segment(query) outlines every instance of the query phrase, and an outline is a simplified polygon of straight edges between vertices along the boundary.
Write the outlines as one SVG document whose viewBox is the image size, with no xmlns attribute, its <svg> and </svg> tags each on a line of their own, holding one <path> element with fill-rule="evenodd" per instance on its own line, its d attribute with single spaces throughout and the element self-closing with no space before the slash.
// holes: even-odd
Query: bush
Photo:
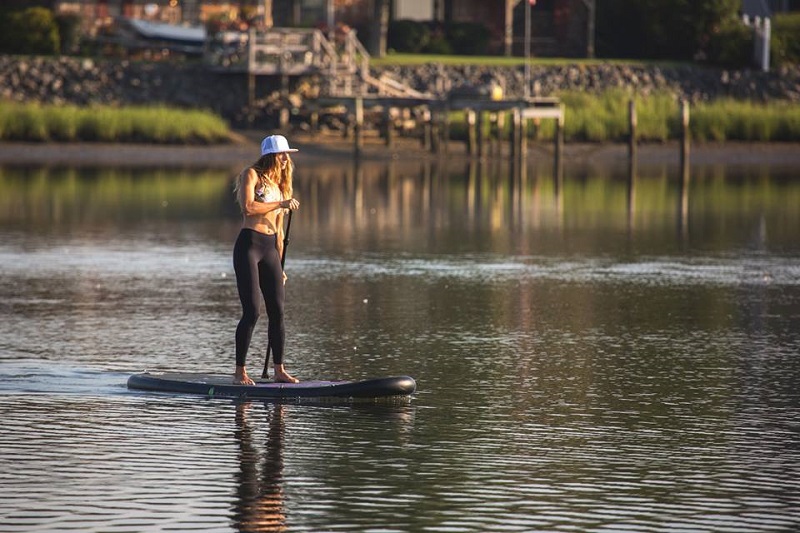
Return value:
<svg viewBox="0 0 800 533">
<path fill-rule="evenodd" d="M 486 55 L 491 35 L 489 30 L 483 23 L 451 23 L 447 29 L 447 40 L 452 48 L 453 53 L 459 55 Z"/>
<path fill-rule="evenodd" d="M 431 35 L 429 41 L 423 49 L 422 52 L 427 54 L 442 55 L 449 55 L 453 53 L 453 50 L 451 45 L 447 38 L 445 31 L 442 28 L 438 27 L 431 31 Z"/>
<path fill-rule="evenodd" d="M 60 38 L 60 51 L 64 54 L 74 54 L 79 52 L 81 33 L 81 25 L 82 21 L 80 16 L 75 14 L 63 14 L 56 17 L 56 21 Z"/>
<path fill-rule="evenodd" d="M 737 68 L 750 66 L 753 61 L 753 29 L 737 20 L 726 24 L 716 33 L 711 37 L 708 48 L 708 61 L 714 64 L 727 67 Z"/>
<path fill-rule="evenodd" d="M 429 23 L 410 20 L 398 20 L 390 24 L 387 44 L 389 49 L 399 53 L 418 53 L 444 55 L 452 54 L 463 55 L 479 55 L 486 54 L 490 39 L 490 32 L 484 24 L 478 23 L 453 23 L 444 27 L 436 23 Z"/>
<path fill-rule="evenodd" d="M 397 52 L 406 53 L 420 53 L 429 44 L 431 33 L 429 28 L 426 24 L 411 20 L 398 20 L 392 22 L 389 27 L 387 41 L 387 47 Z"/>
<path fill-rule="evenodd" d="M 60 53 L 60 40 L 58 26 L 52 12 L 46 8 L 34 7 L 18 11 L 6 11 L 0 15 L 0 53 L 13 54 L 29 54 L 50 55 Z"/>
<path fill-rule="evenodd" d="M 800 63 L 800 13 L 778 14 L 773 19 L 771 47 L 771 57 L 773 62 L 778 65 L 789 63 Z"/>
</svg>

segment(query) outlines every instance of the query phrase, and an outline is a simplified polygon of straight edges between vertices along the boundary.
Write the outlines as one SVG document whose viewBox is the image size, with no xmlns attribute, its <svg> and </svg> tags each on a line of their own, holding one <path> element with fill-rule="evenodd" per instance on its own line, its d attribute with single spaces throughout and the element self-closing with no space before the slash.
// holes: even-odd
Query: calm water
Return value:
<svg viewBox="0 0 800 533">
<path fill-rule="evenodd" d="M 0 170 L 0 526 L 3 531 L 592 531 L 797 531 L 800 518 L 800 169 L 697 167 L 683 190 L 671 166 L 641 166 L 634 187 L 629 186 L 625 168 L 568 166 L 558 187 L 546 162 L 534 164 L 522 175 L 502 164 L 396 162 L 305 166 L 298 156 L 298 195 L 303 203 L 293 222 L 287 265 L 288 368 L 304 378 L 354 378 L 410 373 L 419 383 L 413 400 L 398 404 L 321 405 L 249 403 L 127 391 L 126 377 L 143 369 L 230 372 L 233 365 L 232 342 L 239 311 L 230 256 L 238 224 L 227 170 L 5 168 Z M 263 364 L 266 328 L 261 322 L 249 361 L 254 372 Z"/>
</svg>

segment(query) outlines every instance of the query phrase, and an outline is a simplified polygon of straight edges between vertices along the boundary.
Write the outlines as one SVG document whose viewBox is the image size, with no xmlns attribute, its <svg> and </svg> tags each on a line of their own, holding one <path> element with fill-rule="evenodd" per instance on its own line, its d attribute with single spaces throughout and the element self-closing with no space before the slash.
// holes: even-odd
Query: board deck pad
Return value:
<svg viewBox="0 0 800 533">
<path fill-rule="evenodd" d="M 227 375 L 196 373 L 158 373 L 145 372 L 129 376 L 127 384 L 128 389 L 201 395 L 211 397 L 291 399 L 335 398 L 346 399 L 394 398 L 409 396 L 416 391 L 416 381 L 410 376 L 384 377 L 357 381 L 339 380 L 309 380 L 294 384 L 255 380 L 256 385 L 238 385 L 233 383 L 232 375 Z"/>
</svg>

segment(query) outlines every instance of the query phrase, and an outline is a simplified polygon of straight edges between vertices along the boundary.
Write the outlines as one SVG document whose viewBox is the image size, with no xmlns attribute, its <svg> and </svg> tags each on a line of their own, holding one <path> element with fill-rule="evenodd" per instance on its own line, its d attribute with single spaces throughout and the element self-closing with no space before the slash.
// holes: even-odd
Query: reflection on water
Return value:
<svg viewBox="0 0 800 533">
<path fill-rule="evenodd" d="M 287 530 L 284 506 L 283 483 L 283 445 L 285 426 L 284 422 L 285 406 L 281 404 L 266 406 L 270 411 L 267 423 L 268 429 L 262 457 L 254 441 L 254 429 L 248 418 L 251 406 L 248 401 L 236 406 L 236 416 L 237 430 L 235 435 L 240 448 L 240 475 L 237 481 L 238 491 L 237 505 L 234 511 L 235 523 L 237 528 L 243 531 L 254 531 L 275 532 Z"/>
<path fill-rule="evenodd" d="M 631 182 L 627 166 L 567 166 L 557 182 L 547 161 L 517 170 L 503 162 L 415 161 L 345 163 L 306 168 L 299 157 L 296 189 L 303 206 L 294 219 L 287 268 L 287 355 L 291 369 L 304 378 L 358 378 L 393 374 L 413 374 L 420 390 L 407 405 L 278 405 L 131 392 L 123 386 L 128 375 L 143 369 L 229 373 L 233 364 L 232 342 L 239 311 L 230 256 L 238 225 L 229 175 L 218 171 L 12 168 L 0 170 L 0 519 L 3 531 L 186 531 L 791 531 L 800 528 L 800 395 L 800 185 L 795 170 L 766 167 L 695 167 L 685 188 L 675 166 L 639 164 Z M 265 324 L 258 324 L 254 346 L 264 346 Z M 264 353 L 252 352 L 250 365 L 262 365 Z"/>
</svg>

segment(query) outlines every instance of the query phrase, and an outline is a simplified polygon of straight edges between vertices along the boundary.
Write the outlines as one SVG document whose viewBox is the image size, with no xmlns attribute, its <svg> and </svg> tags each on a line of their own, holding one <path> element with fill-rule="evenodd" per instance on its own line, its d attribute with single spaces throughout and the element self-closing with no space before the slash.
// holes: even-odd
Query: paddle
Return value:
<svg viewBox="0 0 800 533">
<path fill-rule="evenodd" d="M 289 209 L 288 219 L 283 241 L 283 248 L 281 256 L 281 266 L 283 270 L 285 264 L 286 252 L 288 247 L 289 241 L 289 234 L 291 226 L 292 216 L 293 211 Z M 261 375 L 262 379 L 268 379 L 268 363 L 270 359 L 271 353 L 271 345 L 268 344 L 267 352 L 263 370 Z"/>
</svg>

